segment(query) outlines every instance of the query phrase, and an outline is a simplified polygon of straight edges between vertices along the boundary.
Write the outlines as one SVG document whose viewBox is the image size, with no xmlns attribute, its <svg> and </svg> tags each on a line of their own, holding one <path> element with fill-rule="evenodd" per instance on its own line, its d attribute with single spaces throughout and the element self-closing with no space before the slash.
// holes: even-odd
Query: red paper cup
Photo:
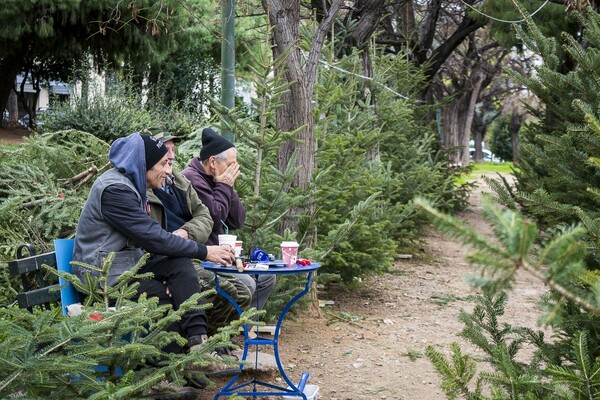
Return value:
<svg viewBox="0 0 600 400">
<path fill-rule="evenodd" d="M 293 266 L 296 264 L 298 252 L 298 248 L 299 244 L 296 242 L 287 241 L 281 243 L 282 259 L 286 266 Z"/>
</svg>

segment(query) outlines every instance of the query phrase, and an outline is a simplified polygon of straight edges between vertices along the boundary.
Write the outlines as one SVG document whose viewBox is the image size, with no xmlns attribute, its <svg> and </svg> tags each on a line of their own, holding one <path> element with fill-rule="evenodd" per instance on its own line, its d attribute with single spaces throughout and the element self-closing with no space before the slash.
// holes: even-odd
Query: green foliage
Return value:
<svg viewBox="0 0 600 400">
<path fill-rule="evenodd" d="M 498 198 L 512 207 L 520 206 L 546 227 L 569 226 L 576 223 L 584 225 L 588 232 L 583 238 L 590 253 L 586 263 L 591 269 L 600 267 L 599 241 L 600 233 L 597 189 L 600 184 L 597 160 L 600 154 L 599 94 L 600 90 L 597 64 L 600 59 L 600 15 L 590 8 L 584 15 L 576 14 L 581 30 L 576 34 L 563 33 L 561 37 L 545 37 L 540 28 L 530 20 L 517 31 L 529 48 L 544 61 L 537 68 L 536 77 L 529 79 L 512 74 L 538 96 L 544 105 L 543 110 L 535 113 L 540 119 L 530 123 L 521 130 L 522 143 L 518 166 L 516 190 L 508 187 L 498 189 Z"/>
<path fill-rule="evenodd" d="M 185 111 L 186 107 L 176 102 L 169 102 L 161 91 L 155 90 L 144 101 L 138 89 L 132 80 L 131 75 L 120 78 L 116 77 L 105 89 L 100 85 L 89 84 L 88 88 L 82 96 L 71 95 L 70 102 L 59 103 L 54 107 L 52 112 L 44 116 L 44 131 L 49 132 L 67 129 L 74 129 L 92 133 L 99 138 L 110 143 L 116 138 L 125 136 L 136 131 L 141 131 L 151 126 L 164 125 L 181 136 L 188 134 L 198 126 L 200 119 L 195 112 Z"/>
<path fill-rule="evenodd" d="M 508 127 L 510 120 L 510 116 L 503 115 L 495 120 L 492 124 L 490 128 L 491 137 L 487 140 L 491 151 L 498 157 L 503 160 L 513 160 L 512 139 Z"/>
<path fill-rule="evenodd" d="M 586 331 L 578 333 L 573 339 L 569 359 L 575 364 L 571 367 L 556 365 L 552 365 L 548 367 L 548 373 L 554 381 L 568 388 L 575 398 L 597 398 L 600 394 L 600 363 L 598 363 L 598 358 L 591 357 L 589 343 L 588 343 L 590 336 Z"/>
<path fill-rule="evenodd" d="M 467 256 L 470 262 L 480 267 L 481 277 L 472 279 L 472 283 L 483 288 L 483 294 L 474 298 L 476 305 L 471 313 L 461 311 L 459 319 L 465 324 L 461 335 L 486 354 L 485 361 L 494 371 L 480 373 L 476 378 L 471 369 L 464 367 L 473 359 L 464 356 L 457 347 L 453 349 L 454 356 L 452 361 L 445 360 L 434 348 L 428 349 L 428 355 L 443 379 L 445 391 L 449 398 L 463 397 L 481 399 L 530 399 L 597 398 L 600 394 L 600 383 L 598 358 L 600 349 L 598 326 L 600 314 L 600 274 L 585 269 L 586 247 L 581 241 L 586 232 L 579 226 L 557 228 L 540 235 L 536 226 L 516 211 L 502 210 L 488 202 L 484 204 L 484 216 L 493 228 L 495 238 L 492 242 L 452 217 L 438 212 L 423 200 L 415 200 L 425 210 L 439 229 L 471 246 L 474 251 Z M 546 314 L 543 321 L 553 327 L 555 334 L 552 340 L 546 341 L 542 332 L 512 326 L 507 322 L 500 323 L 507 299 L 506 291 L 514 283 L 516 272 L 525 269 L 548 285 L 553 294 L 544 299 Z M 525 343 L 534 346 L 535 354 L 527 364 L 517 356 Z M 491 397 L 484 397 L 479 386 L 484 384 Z M 472 392 L 472 379 L 476 379 L 476 390 Z"/>
<path fill-rule="evenodd" d="M 113 288 L 101 289 L 97 282 L 106 281 L 113 254 L 105 265 L 100 279 L 93 279 L 89 285 L 83 285 L 73 275 L 61 274 L 88 295 L 81 315 L 65 318 L 59 308 L 31 313 L 26 310 L 12 307 L 0 309 L 0 397 L 5 398 L 91 399 L 131 399 L 142 398 L 144 393 L 166 380 L 181 386 L 189 376 L 206 379 L 200 371 L 192 372 L 191 366 L 202 367 L 216 361 L 210 355 L 217 347 L 226 345 L 231 334 L 238 330 L 240 323 L 233 323 L 192 353 L 180 354 L 167 353 L 162 350 L 169 343 L 185 344 L 186 340 L 173 331 L 166 329 L 169 325 L 180 320 L 184 313 L 198 306 L 197 301 L 200 295 L 193 296 L 176 311 L 168 305 L 158 305 L 158 299 L 142 296 L 136 301 L 130 300 L 138 283 L 131 283 L 128 278 L 143 278 L 135 273 L 142 263 L 137 266 Z M 117 304 L 113 309 L 107 305 Z"/>
<path fill-rule="evenodd" d="M 337 69 L 326 68 L 321 71 L 316 89 L 318 106 L 315 110 L 316 125 L 315 130 L 319 140 L 314 182 L 316 211 L 313 224 L 318 232 L 318 242 L 312 251 L 324 263 L 324 271 L 339 273 L 346 284 L 365 274 L 384 272 L 388 269 L 398 248 L 418 238 L 420 219 L 411 202 L 413 194 L 420 193 L 432 199 L 443 209 L 455 209 L 460 202 L 461 190 L 454 185 L 453 172 L 447 169 L 444 155 L 439 151 L 433 131 L 418 121 L 424 111 L 411 100 L 398 99 L 398 92 L 417 93 L 421 79 L 420 73 L 399 57 L 393 58 L 382 56 L 373 57 L 375 79 L 386 84 L 367 88 L 367 83 L 359 77 L 361 62 L 355 53 L 336 63 Z M 377 96 L 377 107 L 370 105 L 369 89 L 374 89 Z"/>
<path fill-rule="evenodd" d="M 426 355 L 432 363 L 437 372 L 442 376 L 442 387 L 448 399 L 456 399 L 460 397 L 467 399 L 481 399 L 481 382 L 479 381 L 473 391 L 467 386 L 475 376 L 476 370 L 476 363 L 473 358 L 468 355 L 463 354 L 462 351 L 457 343 L 452 343 L 451 348 L 452 352 L 451 359 L 447 360 L 442 353 L 437 350 L 431 345 L 427 346 Z"/>
<path fill-rule="evenodd" d="M 255 94 L 249 107 L 228 110 L 212 99 L 211 106 L 220 120 L 213 125 L 234 132 L 243 173 L 236 183 L 236 189 L 243 199 L 247 212 L 246 226 L 238 234 L 244 241 L 244 247 L 248 250 L 256 246 L 275 253 L 282 238 L 302 241 L 313 232 L 317 232 L 317 243 L 310 248 L 302 251 L 301 255 L 322 263 L 321 271 L 340 275 L 347 284 L 366 274 L 385 272 L 390 267 L 399 244 L 407 244 L 418 239 L 420 219 L 410 201 L 416 192 L 432 199 L 445 210 L 459 208 L 466 198 L 467 188 L 454 185 L 455 172 L 447 168 L 443 152 L 439 150 L 433 131 L 419 122 L 424 112 L 412 101 L 397 101 L 397 91 L 417 92 L 420 75 L 407 62 L 383 56 L 374 58 L 378 78 L 390 85 L 378 90 L 378 108 L 373 107 L 363 100 L 365 81 L 350 71 L 359 71 L 361 61 L 357 55 L 351 55 L 337 65 L 341 68 L 323 68 L 316 89 L 317 96 L 314 131 L 318 140 L 315 171 L 309 189 L 303 193 L 291 187 L 297 173 L 293 157 L 285 171 L 278 171 L 277 152 L 285 140 L 293 139 L 298 132 L 278 132 L 275 121 L 276 113 L 288 88 L 273 71 L 286 61 L 287 53 L 272 61 L 269 43 L 265 39 L 261 50 L 251 55 L 252 62 L 249 67 L 254 77 Z M 296 205 L 306 205 L 309 200 L 313 201 L 314 214 L 300 216 L 298 232 L 278 234 L 275 229 L 282 221 L 299 217 L 288 214 Z M 190 140 L 178 147 L 185 159 L 198 153 L 200 131 L 196 131 Z M 338 171 L 345 171 L 342 180 Z"/>
<path fill-rule="evenodd" d="M 220 63 L 222 39 L 220 2 L 203 0 L 185 3 L 185 9 L 189 12 L 190 24 L 186 29 L 175 33 L 177 37 L 177 47 L 168 53 L 168 57 L 151 65 L 148 76 L 150 96 L 163 98 L 166 104 L 178 103 L 186 111 L 200 115 L 205 115 L 210 111 L 209 97 L 217 97 L 220 93 Z M 247 69 L 247 65 L 256 54 L 260 54 L 261 50 L 253 47 L 261 45 L 263 39 L 255 37 L 263 31 L 264 19 L 255 14 L 250 17 L 245 17 L 245 13 L 253 13 L 249 4 L 236 7 L 235 36 L 235 72 L 237 84 L 241 84 L 252 71 Z M 139 74 L 145 76 L 147 71 L 143 65 Z M 255 80 L 251 74 L 250 79 Z"/>
<path fill-rule="evenodd" d="M 484 290 L 483 294 L 472 298 L 476 305 L 471 314 L 461 309 L 460 320 L 466 325 L 460 335 L 485 353 L 484 362 L 492 368 L 492 372 L 476 372 L 477 364 L 472 356 L 464 354 L 457 343 L 452 343 L 452 360 L 446 360 L 441 353 L 432 346 L 427 348 L 427 356 L 443 379 L 442 386 L 448 398 L 453 399 L 460 397 L 470 399 L 528 399 L 557 398 L 553 395 L 557 382 L 542 382 L 543 372 L 535 362 L 530 365 L 516 360 L 517 356 L 527 338 L 535 335 L 543 337 L 542 333 L 522 328 L 514 328 L 509 323 L 500 324 L 498 320 L 504 313 L 507 297 L 505 292 L 494 293 L 490 290 Z M 492 394 L 488 397 L 482 394 L 486 391 Z M 472 383 L 475 379 L 474 390 Z"/>
<path fill-rule="evenodd" d="M 108 144 L 87 133 L 73 130 L 68 130 L 42 135 L 33 135 L 27 138 L 22 146 L 6 152 L 0 161 L 4 173 L 0 180 L 0 253 L 9 259 L 15 257 L 15 250 L 19 243 L 32 243 L 37 249 L 47 251 L 53 239 L 66 236 L 74 231 L 80 210 L 85 201 L 91 180 L 95 173 L 100 172 L 108 166 Z M 90 174 L 74 179 L 77 175 L 87 172 L 91 167 Z M 89 179 L 86 186 L 85 176 Z"/>
<path fill-rule="evenodd" d="M 290 189 L 297 172 L 293 162 L 288 162 L 288 168 L 282 172 L 277 169 L 277 151 L 285 139 L 294 137 L 298 132 L 281 132 L 275 129 L 275 112 L 281 105 L 281 96 L 287 92 L 289 85 L 281 83 L 281 79 L 273 74 L 275 66 L 284 62 L 287 52 L 276 60 L 271 60 L 268 43 L 264 42 L 261 50 L 252 55 L 251 69 L 256 79 L 254 83 L 256 94 L 248 108 L 238 107 L 233 110 L 229 110 L 214 99 L 209 98 L 212 109 L 221 120 L 212 123 L 221 131 L 228 130 L 235 133 L 239 160 L 243 173 L 236 182 L 236 190 L 243 200 L 246 211 L 246 225 L 238 234 L 248 251 L 258 246 L 270 252 L 278 247 L 283 238 L 276 234 L 276 227 L 293 206 L 304 202 L 307 196 Z M 185 160 L 198 155 L 201 142 L 201 129 L 193 133 L 192 139 L 179 146 L 179 151 Z"/>
<path fill-rule="evenodd" d="M 20 283 L 8 277 L 7 261 L 15 259 L 17 246 L 28 242 L 40 253 L 51 251 L 53 239 L 73 235 L 79 215 L 85 201 L 94 176 L 108 167 L 108 144 L 89 134 L 73 130 L 68 130 L 41 135 L 33 135 L 25 139 L 24 145 L 4 150 L 0 160 L 0 166 L 4 172 L 0 179 L 0 279 L 5 289 L 0 292 L 0 304 L 11 304 L 20 288 Z"/>
<path fill-rule="evenodd" d="M 472 11 L 469 13 L 474 19 L 489 22 L 490 30 L 490 36 L 507 48 L 512 48 L 516 46 L 519 49 L 523 50 L 528 47 L 522 45 L 524 41 L 519 35 L 515 35 L 511 29 L 507 29 L 508 25 L 506 21 L 522 21 L 524 17 L 523 14 L 530 14 L 535 12 L 533 19 L 544 33 L 552 35 L 564 31 L 575 31 L 577 27 L 572 18 L 565 14 L 565 8 L 563 4 L 559 4 L 545 3 L 535 0 L 521 0 L 517 2 L 513 0 L 496 0 L 494 1 L 484 2 L 479 8 L 485 15 Z M 491 20 L 486 16 L 492 16 Z"/>
<path fill-rule="evenodd" d="M 17 73 L 29 72 L 36 81 L 67 80 L 73 67 L 89 68 L 89 61 L 94 59 L 96 68 L 102 69 L 109 65 L 117 70 L 124 65 L 145 66 L 149 63 L 164 60 L 176 47 L 181 37 L 185 35 L 192 21 L 187 8 L 173 0 L 157 2 L 149 0 L 136 0 L 124 3 L 111 0 L 100 0 L 96 1 L 74 0 L 58 3 L 52 0 L 26 1 L 6 0 L 0 13 L 0 77 L 3 81 L 0 97 L 0 108 L 4 109 L 9 90 L 13 86 Z M 205 4 L 205 0 L 191 0 L 186 3 L 190 9 L 199 4 Z"/>
<path fill-rule="evenodd" d="M 486 354 L 484 361 L 493 371 L 476 373 L 477 362 L 474 357 L 463 353 L 459 345 L 455 343 L 451 344 L 452 356 L 450 360 L 446 359 L 443 354 L 432 346 L 428 346 L 427 355 L 442 378 L 442 387 L 449 399 L 463 398 L 470 399 L 590 399 L 597 398 L 600 393 L 600 365 L 595 357 L 589 343 L 591 335 L 586 331 L 578 331 L 570 342 L 557 346 L 553 341 L 545 342 L 543 333 L 524 328 L 514 327 L 507 323 L 499 324 L 497 319 L 503 315 L 507 299 L 507 293 L 502 291 L 496 293 L 490 290 L 484 290 L 483 294 L 474 297 L 475 307 L 471 313 L 461 310 L 460 320 L 466 325 L 460 335 Z M 525 363 L 517 359 L 524 344 L 532 345 L 537 350 L 529 363 Z M 484 396 L 482 392 L 489 392 L 492 396 Z"/>
<path fill-rule="evenodd" d="M 543 246 L 537 248 L 533 246 L 539 237 L 537 225 L 514 210 L 501 210 L 490 201 L 485 202 L 483 208 L 484 217 L 492 226 L 499 243 L 492 243 L 475 231 L 451 216 L 445 215 L 436 210 L 425 200 L 417 199 L 414 201 L 426 211 L 438 229 L 474 246 L 475 250 L 466 257 L 469 261 L 483 268 L 483 275 L 478 278 L 472 278 L 474 284 L 481 287 L 508 288 L 514 283 L 516 271 L 522 268 L 532 272 L 553 289 L 590 312 L 600 309 L 594 305 L 600 302 L 600 293 L 590 292 L 582 292 L 574 279 L 585 270 L 586 249 L 581 239 L 586 232 L 581 226 L 574 226 L 559 230 L 545 238 Z"/>
</svg>

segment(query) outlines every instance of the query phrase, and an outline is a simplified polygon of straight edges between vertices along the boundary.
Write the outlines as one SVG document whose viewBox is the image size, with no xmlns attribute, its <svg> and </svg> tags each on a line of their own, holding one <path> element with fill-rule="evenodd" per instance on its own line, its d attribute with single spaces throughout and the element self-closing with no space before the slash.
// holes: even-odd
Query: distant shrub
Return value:
<svg viewBox="0 0 600 400">
<path fill-rule="evenodd" d="M 140 89 L 128 80 L 120 80 L 107 85 L 105 90 L 98 86 L 90 86 L 87 91 L 87 97 L 77 93 L 71 96 L 70 101 L 59 103 L 53 107 L 53 111 L 44 115 L 44 132 L 51 132 L 72 129 L 91 133 L 103 140 L 111 142 L 115 139 L 154 125 L 163 125 L 181 135 L 190 134 L 200 123 L 200 119 L 197 114 L 188 112 L 176 102 L 166 103 L 158 91 L 152 91 L 155 95 L 144 100 Z"/>
</svg>

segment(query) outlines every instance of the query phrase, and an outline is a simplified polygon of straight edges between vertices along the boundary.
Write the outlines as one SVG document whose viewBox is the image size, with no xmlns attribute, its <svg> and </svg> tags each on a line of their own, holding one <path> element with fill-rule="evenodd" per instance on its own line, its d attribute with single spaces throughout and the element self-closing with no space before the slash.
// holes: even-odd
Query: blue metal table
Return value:
<svg viewBox="0 0 600 400">
<path fill-rule="evenodd" d="M 216 289 L 218 293 L 227 299 L 241 316 L 243 311 L 231 296 L 224 292 L 220 287 L 217 273 L 260 275 L 265 274 L 285 275 L 307 273 L 307 279 L 303 290 L 292 298 L 285 306 L 277 320 L 273 339 L 261 337 L 257 328 L 257 337 L 250 339 L 248 325 L 244 325 L 244 346 L 240 369 L 240 374 L 235 375 L 215 396 L 215 400 L 222 396 L 229 396 L 233 395 L 257 397 L 262 396 L 283 396 L 296 397 L 308 400 L 302 389 L 308 376 L 306 372 L 302 374 L 302 378 L 299 384 L 295 385 L 286 374 L 280 359 L 278 340 L 283 319 L 293 304 L 309 291 L 313 273 L 321 266 L 317 262 L 309 265 L 297 265 L 290 267 L 271 267 L 267 269 L 245 269 L 241 272 L 234 267 L 225 267 L 219 264 L 203 262 L 201 266 L 210 271 L 215 272 Z M 236 384 L 237 380 L 243 370 L 249 348 L 252 344 L 256 346 L 257 354 L 259 345 L 273 346 L 273 352 L 278 367 L 279 373 L 289 387 L 283 387 L 259 380 L 255 376 L 250 381 Z M 260 387 L 265 388 L 261 392 Z M 267 387 L 272 391 L 266 391 Z"/>
</svg>

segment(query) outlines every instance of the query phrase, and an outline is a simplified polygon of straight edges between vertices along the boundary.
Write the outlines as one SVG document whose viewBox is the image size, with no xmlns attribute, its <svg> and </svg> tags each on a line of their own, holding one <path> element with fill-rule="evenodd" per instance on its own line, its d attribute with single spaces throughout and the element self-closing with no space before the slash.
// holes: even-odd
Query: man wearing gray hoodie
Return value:
<svg viewBox="0 0 600 400">
<path fill-rule="evenodd" d="M 159 304 L 171 304 L 176 309 L 192 295 L 201 291 L 191 258 L 226 264 L 234 262 L 234 250 L 227 246 L 207 246 L 175 235 L 165 230 L 150 216 L 146 193 L 147 189 L 160 188 L 164 182 L 168 168 L 167 150 L 162 142 L 137 132 L 117 140 L 110 146 L 109 159 L 113 167 L 98 178 L 93 185 L 78 222 L 73 260 L 100 267 L 109 253 L 116 252 L 107 284 L 114 285 L 118 276 L 132 268 L 147 251 L 151 256 L 139 272 L 144 273 L 150 272 L 154 274 L 154 279 L 139 280 L 138 294 L 147 293 L 148 297 L 159 297 Z M 180 323 L 181 332 L 188 338 L 188 347 L 202 344 L 207 338 L 207 320 L 203 310 L 193 310 L 185 314 Z M 83 280 L 86 272 L 98 276 L 98 272 L 75 265 L 73 272 Z"/>
</svg>

